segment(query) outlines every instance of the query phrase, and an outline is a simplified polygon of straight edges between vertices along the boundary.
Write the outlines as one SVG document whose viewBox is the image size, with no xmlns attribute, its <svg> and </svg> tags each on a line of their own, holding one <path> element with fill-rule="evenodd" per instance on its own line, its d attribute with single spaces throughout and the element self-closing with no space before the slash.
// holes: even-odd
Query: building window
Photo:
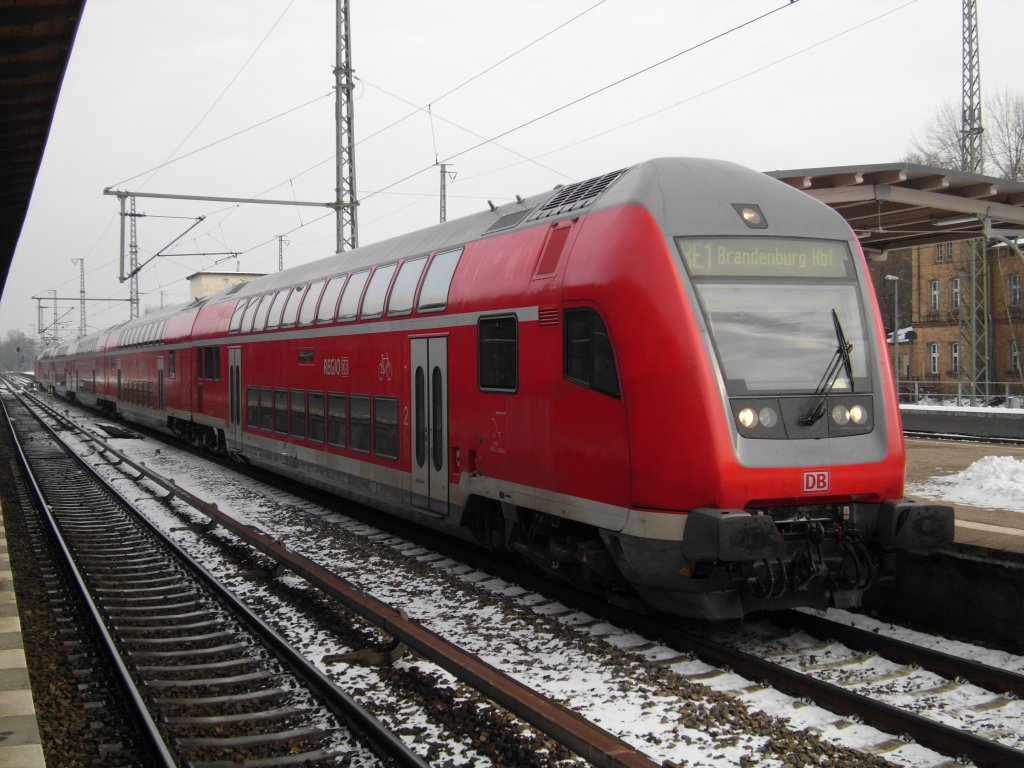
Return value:
<svg viewBox="0 0 1024 768">
<path fill-rule="evenodd" d="M 1008 283 L 1008 295 L 1007 302 L 1009 306 L 1020 306 L 1021 300 L 1021 282 L 1019 273 L 1014 273 L 1009 276 Z"/>
<path fill-rule="evenodd" d="M 939 284 L 939 280 L 931 280 L 929 283 L 929 309 L 935 311 L 939 310 L 939 303 L 940 297 Z"/>
<path fill-rule="evenodd" d="M 950 280 L 951 298 L 951 309 L 959 309 L 962 303 L 961 298 L 961 277 L 955 277 Z"/>
<path fill-rule="evenodd" d="M 939 374 L 939 347 L 938 343 L 933 342 L 928 344 L 929 364 L 929 373 L 935 375 Z"/>
<path fill-rule="evenodd" d="M 516 391 L 517 387 L 517 318 L 513 316 L 481 318 L 478 324 L 478 377 L 480 390 Z"/>
<path fill-rule="evenodd" d="M 595 310 L 589 309 L 572 309 L 565 312 L 564 335 L 564 375 L 566 379 L 618 398 L 620 392 L 612 347 L 604 322 Z"/>
<path fill-rule="evenodd" d="M 949 342 L 949 348 L 950 368 L 949 373 L 955 375 L 959 374 L 960 368 L 960 346 L 959 342 Z"/>
<path fill-rule="evenodd" d="M 944 262 L 948 244 L 946 243 L 937 243 L 935 246 L 935 263 L 940 264 Z"/>
<path fill-rule="evenodd" d="M 1020 352 L 1018 342 L 1016 338 L 1012 338 L 1010 341 L 1009 360 L 1009 372 L 1015 374 L 1020 374 Z"/>
<path fill-rule="evenodd" d="M 397 459 L 399 450 L 398 429 L 398 402 L 396 398 L 386 397 L 375 397 L 374 402 L 374 451 L 377 456 L 390 459 Z"/>
</svg>

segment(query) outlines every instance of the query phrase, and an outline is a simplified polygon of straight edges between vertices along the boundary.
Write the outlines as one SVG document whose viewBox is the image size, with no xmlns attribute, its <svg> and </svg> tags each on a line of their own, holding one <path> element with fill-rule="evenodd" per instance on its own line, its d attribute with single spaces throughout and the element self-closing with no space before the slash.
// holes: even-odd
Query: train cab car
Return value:
<svg viewBox="0 0 1024 768">
<path fill-rule="evenodd" d="M 856 604 L 865 589 L 890 572 L 895 549 L 937 547 L 952 540 L 952 509 L 903 500 L 904 455 L 900 422 L 877 308 L 859 245 L 841 216 L 808 196 L 762 174 L 723 161 L 660 158 L 450 222 L 227 288 L 199 303 L 153 319 L 161 329 L 118 344 L 119 373 L 129 369 L 145 395 L 141 403 L 126 398 L 121 378 L 116 408 L 127 418 L 160 425 L 197 444 L 520 557 L 556 575 L 618 597 L 639 596 L 661 611 L 715 619 L 739 617 L 757 609 Z M 43 372 L 60 371 L 60 353 L 37 362 Z"/>
</svg>

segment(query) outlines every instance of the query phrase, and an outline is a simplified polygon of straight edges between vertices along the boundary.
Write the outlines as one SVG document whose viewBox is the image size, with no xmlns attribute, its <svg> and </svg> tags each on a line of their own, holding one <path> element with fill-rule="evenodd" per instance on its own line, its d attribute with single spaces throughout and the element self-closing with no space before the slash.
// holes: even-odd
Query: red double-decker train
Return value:
<svg viewBox="0 0 1024 768">
<path fill-rule="evenodd" d="M 938 547 L 952 540 L 952 509 L 903 500 L 904 456 L 901 427 L 880 320 L 861 249 L 846 222 L 829 208 L 778 181 L 728 162 L 693 159 L 658 159 L 232 287 L 183 307 L 149 314 L 41 354 L 36 376 L 62 394 L 393 514 L 513 553 L 565 578 L 611 593 L 639 595 L 656 608 L 692 617 L 729 618 L 767 607 L 855 605 L 865 589 L 889 571 L 896 549 Z"/>
</svg>

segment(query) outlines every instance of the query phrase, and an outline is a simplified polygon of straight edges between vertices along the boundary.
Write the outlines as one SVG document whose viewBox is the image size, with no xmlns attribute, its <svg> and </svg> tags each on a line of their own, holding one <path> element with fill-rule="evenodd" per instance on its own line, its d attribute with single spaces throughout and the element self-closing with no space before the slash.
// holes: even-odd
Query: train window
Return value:
<svg viewBox="0 0 1024 768">
<path fill-rule="evenodd" d="M 478 325 L 478 350 L 479 356 L 478 373 L 479 387 L 483 390 L 514 391 L 517 389 L 517 318 L 513 315 L 509 316 L 480 318 Z"/>
<path fill-rule="evenodd" d="M 334 320 L 339 298 L 346 281 L 348 275 L 340 275 L 331 278 L 326 287 L 320 301 L 317 313 L 317 323 L 328 323 Z"/>
<path fill-rule="evenodd" d="M 402 265 L 395 280 L 389 300 L 387 314 L 391 316 L 409 314 L 413 306 L 416 288 L 426 262 L 426 256 L 406 261 Z"/>
<path fill-rule="evenodd" d="M 260 388 L 260 428 L 267 431 L 272 431 L 274 419 L 273 406 L 273 390 L 267 386 Z"/>
<path fill-rule="evenodd" d="M 244 300 L 240 300 L 234 310 L 229 323 L 229 333 L 236 333 L 240 330 L 244 313 L 250 301 Z"/>
<path fill-rule="evenodd" d="M 308 421 L 308 437 L 310 441 L 319 442 L 324 442 L 325 430 L 325 424 L 324 397 L 323 393 L 317 393 L 309 392 L 307 401 Z"/>
<path fill-rule="evenodd" d="M 267 317 L 272 303 L 274 299 L 275 294 L 266 294 L 262 299 L 254 319 L 253 331 L 261 331 L 265 329 Z"/>
<path fill-rule="evenodd" d="M 295 325 L 300 305 L 308 287 L 307 285 L 294 287 L 289 293 L 282 315 L 281 323 L 282 327 Z"/>
<path fill-rule="evenodd" d="M 205 347 L 205 378 L 209 380 L 220 380 L 220 348 L 216 346 Z"/>
<path fill-rule="evenodd" d="M 328 398 L 327 423 L 327 440 L 328 444 L 339 447 L 346 447 L 346 395 L 329 393 Z"/>
<path fill-rule="evenodd" d="M 288 434 L 289 419 L 288 406 L 288 391 L 283 389 L 274 389 L 274 430 L 279 433 Z"/>
<path fill-rule="evenodd" d="M 169 378 L 174 379 L 176 375 L 176 350 L 168 350 L 168 372 Z"/>
<path fill-rule="evenodd" d="M 365 395 L 350 395 L 349 427 L 350 431 L 350 446 L 352 450 L 366 453 L 370 452 L 371 433 L 370 398 Z"/>
<path fill-rule="evenodd" d="M 243 317 L 240 332 L 251 332 L 253 328 L 253 322 L 260 304 L 261 297 L 257 296 L 250 300 Z"/>
<path fill-rule="evenodd" d="M 203 348 L 197 346 L 196 351 L 196 368 L 197 380 L 202 380 L 204 377 L 204 359 Z"/>
<path fill-rule="evenodd" d="M 375 271 L 365 294 L 360 315 L 360 319 L 374 319 L 382 316 L 386 296 L 397 267 L 396 263 L 382 267 L 378 267 Z"/>
<path fill-rule="evenodd" d="M 259 428 L 259 397 L 257 387 L 249 385 L 246 389 L 246 404 L 247 426 L 254 428 Z"/>
<path fill-rule="evenodd" d="M 347 321 L 355 319 L 361 296 L 369 274 L 369 269 L 353 274 L 350 278 L 341 299 L 337 315 L 337 320 L 342 321 Z"/>
<path fill-rule="evenodd" d="M 376 455 L 384 458 L 397 459 L 399 447 L 398 438 L 398 402 L 396 398 L 388 397 L 374 397 L 374 450 Z"/>
<path fill-rule="evenodd" d="M 445 309 L 447 305 L 450 286 L 463 249 L 459 248 L 453 250 L 437 253 L 432 260 L 423 281 L 417 307 L 418 311 L 439 311 Z"/>
<path fill-rule="evenodd" d="M 291 293 L 291 289 L 282 289 L 277 292 L 270 306 L 267 318 L 266 329 L 275 329 L 279 327 L 281 323 L 281 314 L 286 300 Z"/>
<path fill-rule="evenodd" d="M 306 404 L 304 391 L 296 390 L 291 391 L 290 414 L 290 433 L 292 436 L 304 439 L 306 436 Z"/>
<path fill-rule="evenodd" d="M 308 326 L 313 323 L 318 302 L 327 280 L 321 280 L 312 283 L 309 288 L 305 293 L 298 318 L 298 325 Z"/>
<path fill-rule="evenodd" d="M 617 398 L 620 394 L 616 368 L 610 339 L 603 321 L 596 311 L 587 308 L 566 310 L 564 326 L 564 375 L 566 379 Z"/>
</svg>

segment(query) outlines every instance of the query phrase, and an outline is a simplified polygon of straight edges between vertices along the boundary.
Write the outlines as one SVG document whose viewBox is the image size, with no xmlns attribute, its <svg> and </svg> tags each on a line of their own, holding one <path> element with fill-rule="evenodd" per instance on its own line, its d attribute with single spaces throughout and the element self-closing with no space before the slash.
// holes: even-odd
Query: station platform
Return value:
<svg viewBox="0 0 1024 768">
<path fill-rule="evenodd" d="M 0 766 L 7 768 L 46 768 L 30 685 L 12 574 L 2 513 L 0 508 Z"/>
<path fill-rule="evenodd" d="M 934 477 L 959 473 L 980 459 L 991 456 L 1008 456 L 1024 461 L 1024 447 L 1010 445 L 906 438 L 907 461 L 906 474 L 907 483 L 925 483 Z M 1024 512 L 994 508 L 985 508 L 954 502 L 939 498 L 927 498 L 914 494 L 907 494 L 916 500 L 950 504 L 954 507 L 956 523 L 955 544 L 1024 555 Z"/>
</svg>

